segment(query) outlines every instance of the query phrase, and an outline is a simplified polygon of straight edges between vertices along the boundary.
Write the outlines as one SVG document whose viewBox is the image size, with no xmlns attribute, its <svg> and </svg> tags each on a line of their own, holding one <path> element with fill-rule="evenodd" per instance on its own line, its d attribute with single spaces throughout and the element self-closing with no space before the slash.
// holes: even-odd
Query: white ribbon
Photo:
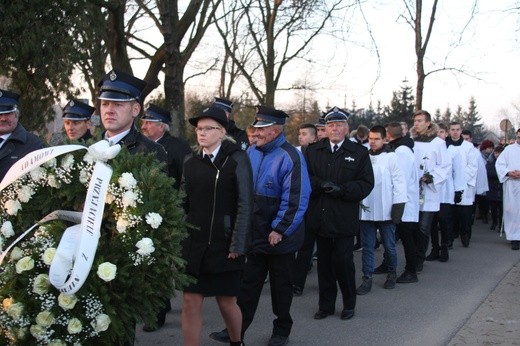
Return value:
<svg viewBox="0 0 520 346">
<path fill-rule="evenodd" d="M 91 145 L 88 150 L 96 162 L 85 200 L 84 209 L 81 218 L 81 224 L 77 224 L 67 228 L 59 243 L 49 271 L 49 281 L 60 291 L 67 294 L 73 294 L 79 290 L 84 283 L 91 269 L 98 243 L 107 190 L 112 174 L 112 169 L 103 162 L 113 158 L 118 154 L 121 148 L 119 145 L 111 146 L 108 141 L 104 140 Z M 11 167 L 0 185 L 0 191 L 7 186 L 31 170 L 60 155 L 77 150 L 87 148 L 80 145 L 66 145 L 41 149 L 28 154 Z M 1 256 L 1 261 L 10 249 L 40 223 L 38 223 L 22 234 Z M 41 220 L 49 221 L 53 218 L 47 219 L 52 213 Z M 77 218 L 67 221 L 78 222 Z"/>
</svg>

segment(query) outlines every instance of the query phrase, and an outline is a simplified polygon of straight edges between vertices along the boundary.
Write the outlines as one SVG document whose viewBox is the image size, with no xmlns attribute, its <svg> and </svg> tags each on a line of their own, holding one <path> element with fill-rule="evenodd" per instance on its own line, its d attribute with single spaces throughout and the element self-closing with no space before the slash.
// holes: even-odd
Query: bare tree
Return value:
<svg viewBox="0 0 520 346">
<path fill-rule="evenodd" d="M 297 59 L 305 59 L 311 43 L 332 21 L 336 12 L 354 5 L 354 1 L 350 4 L 344 4 L 346 1 L 306 0 L 292 1 L 274 0 L 243 0 L 239 1 L 223 0 L 223 8 L 228 10 L 216 19 L 216 25 L 219 33 L 223 39 L 224 47 L 232 62 L 249 85 L 254 96 L 260 103 L 273 106 L 284 67 L 289 63 Z"/>
<path fill-rule="evenodd" d="M 433 30 L 438 6 L 439 0 L 433 0 L 431 6 L 430 15 L 426 25 L 423 25 L 423 0 L 403 0 L 406 10 L 405 14 L 400 15 L 410 26 L 414 30 L 415 36 L 416 70 L 417 75 L 416 94 L 416 101 L 415 110 L 422 109 L 423 96 L 425 80 L 427 76 L 440 71 L 453 71 L 461 73 L 468 74 L 463 68 L 459 67 L 458 68 L 445 66 L 425 72 L 424 61 Z M 462 36 L 466 27 L 473 18 L 478 4 L 478 0 L 473 0 L 467 23 L 459 34 Z M 425 33 L 423 37 L 423 28 L 425 28 Z"/>
</svg>

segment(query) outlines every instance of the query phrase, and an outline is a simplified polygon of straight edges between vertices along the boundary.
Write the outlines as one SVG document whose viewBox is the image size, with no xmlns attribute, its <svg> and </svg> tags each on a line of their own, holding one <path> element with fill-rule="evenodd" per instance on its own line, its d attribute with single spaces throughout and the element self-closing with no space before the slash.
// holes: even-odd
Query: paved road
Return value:
<svg viewBox="0 0 520 346">
<path fill-rule="evenodd" d="M 358 297 L 355 317 L 348 321 L 340 320 L 341 302 L 337 302 L 336 315 L 317 321 L 312 318 L 317 309 L 317 296 L 318 290 L 316 269 L 310 272 L 304 295 L 293 300 L 292 311 L 294 322 L 289 345 L 448 345 L 509 344 L 520 345 L 520 286 L 518 282 L 520 270 L 514 266 L 520 263 L 520 251 L 512 251 L 507 241 L 476 220 L 470 247 L 465 249 L 456 241 L 448 263 L 434 262 L 425 262 L 424 271 L 419 276 L 419 284 L 398 284 L 394 290 L 386 290 L 382 288 L 386 276 L 375 276 L 372 292 L 365 296 Z M 168 314 L 165 326 L 157 332 L 143 333 L 138 325 L 136 345 L 182 345 L 180 306 L 181 292 L 172 301 L 173 310 Z M 254 322 L 246 333 L 245 341 L 247 345 L 266 345 L 271 333 L 272 319 L 269 288 L 266 284 Z M 206 337 L 212 331 L 220 330 L 223 326 L 215 300 L 211 298 L 206 300 L 204 307 L 204 323 L 202 345 L 222 345 Z M 355 252 L 358 282 L 361 276 L 360 269 L 361 252 Z M 378 261 L 382 256 L 382 250 L 377 250 Z M 399 267 L 401 273 L 403 265 L 401 260 Z M 399 259 L 404 259 L 401 251 Z"/>
</svg>

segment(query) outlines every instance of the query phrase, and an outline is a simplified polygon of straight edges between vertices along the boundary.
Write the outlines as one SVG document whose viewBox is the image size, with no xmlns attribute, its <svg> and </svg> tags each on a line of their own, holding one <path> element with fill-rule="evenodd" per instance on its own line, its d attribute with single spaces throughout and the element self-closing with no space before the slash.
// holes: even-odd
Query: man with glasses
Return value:
<svg viewBox="0 0 520 346">
<path fill-rule="evenodd" d="M 358 231 L 359 225 L 360 202 L 371 193 L 374 186 L 374 175 L 368 152 L 365 148 L 345 138 L 349 134 L 348 113 L 334 106 L 325 116 L 327 138 L 308 147 L 305 154 L 312 190 L 309 206 L 306 216 L 306 227 L 316 234 L 318 263 L 319 307 L 314 319 L 322 319 L 335 313 L 335 305 L 338 283 L 343 299 L 343 309 L 340 316 L 343 320 L 351 319 L 354 315 L 356 300 L 355 269 L 353 258 L 354 238 Z"/>
</svg>

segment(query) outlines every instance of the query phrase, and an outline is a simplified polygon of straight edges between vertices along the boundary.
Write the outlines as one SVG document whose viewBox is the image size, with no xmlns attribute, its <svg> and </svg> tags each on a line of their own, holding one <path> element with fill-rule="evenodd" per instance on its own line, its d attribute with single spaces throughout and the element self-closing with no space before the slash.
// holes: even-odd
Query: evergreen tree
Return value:
<svg viewBox="0 0 520 346">
<path fill-rule="evenodd" d="M 468 111 L 463 113 L 462 121 L 461 121 L 463 129 L 466 129 L 471 131 L 473 135 L 474 142 L 478 143 L 484 139 L 486 132 L 482 123 L 481 122 L 481 118 L 477 110 L 477 106 L 474 97 L 471 97 L 469 102 Z"/>
<path fill-rule="evenodd" d="M 441 117 L 441 112 L 439 108 L 437 108 L 434 115 L 433 120 L 433 122 L 438 123 L 442 122 L 441 121 L 442 115 Z"/>
<path fill-rule="evenodd" d="M 404 83 L 399 91 L 394 91 L 390 107 L 385 107 L 384 118 L 384 122 L 388 123 L 389 122 L 396 121 L 398 122 L 405 121 L 409 123 L 412 118 L 414 111 L 415 106 L 413 92 L 412 88 L 408 85 L 408 81 L 406 79 L 402 82 Z"/>
<path fill-rule="evenodd" d="M 452 121 L 451 119 L 452 115 L 451 110 L 448 105 L 440 120 L 441 122 L 446 124 L 447 126 Z"/>
</svg>

